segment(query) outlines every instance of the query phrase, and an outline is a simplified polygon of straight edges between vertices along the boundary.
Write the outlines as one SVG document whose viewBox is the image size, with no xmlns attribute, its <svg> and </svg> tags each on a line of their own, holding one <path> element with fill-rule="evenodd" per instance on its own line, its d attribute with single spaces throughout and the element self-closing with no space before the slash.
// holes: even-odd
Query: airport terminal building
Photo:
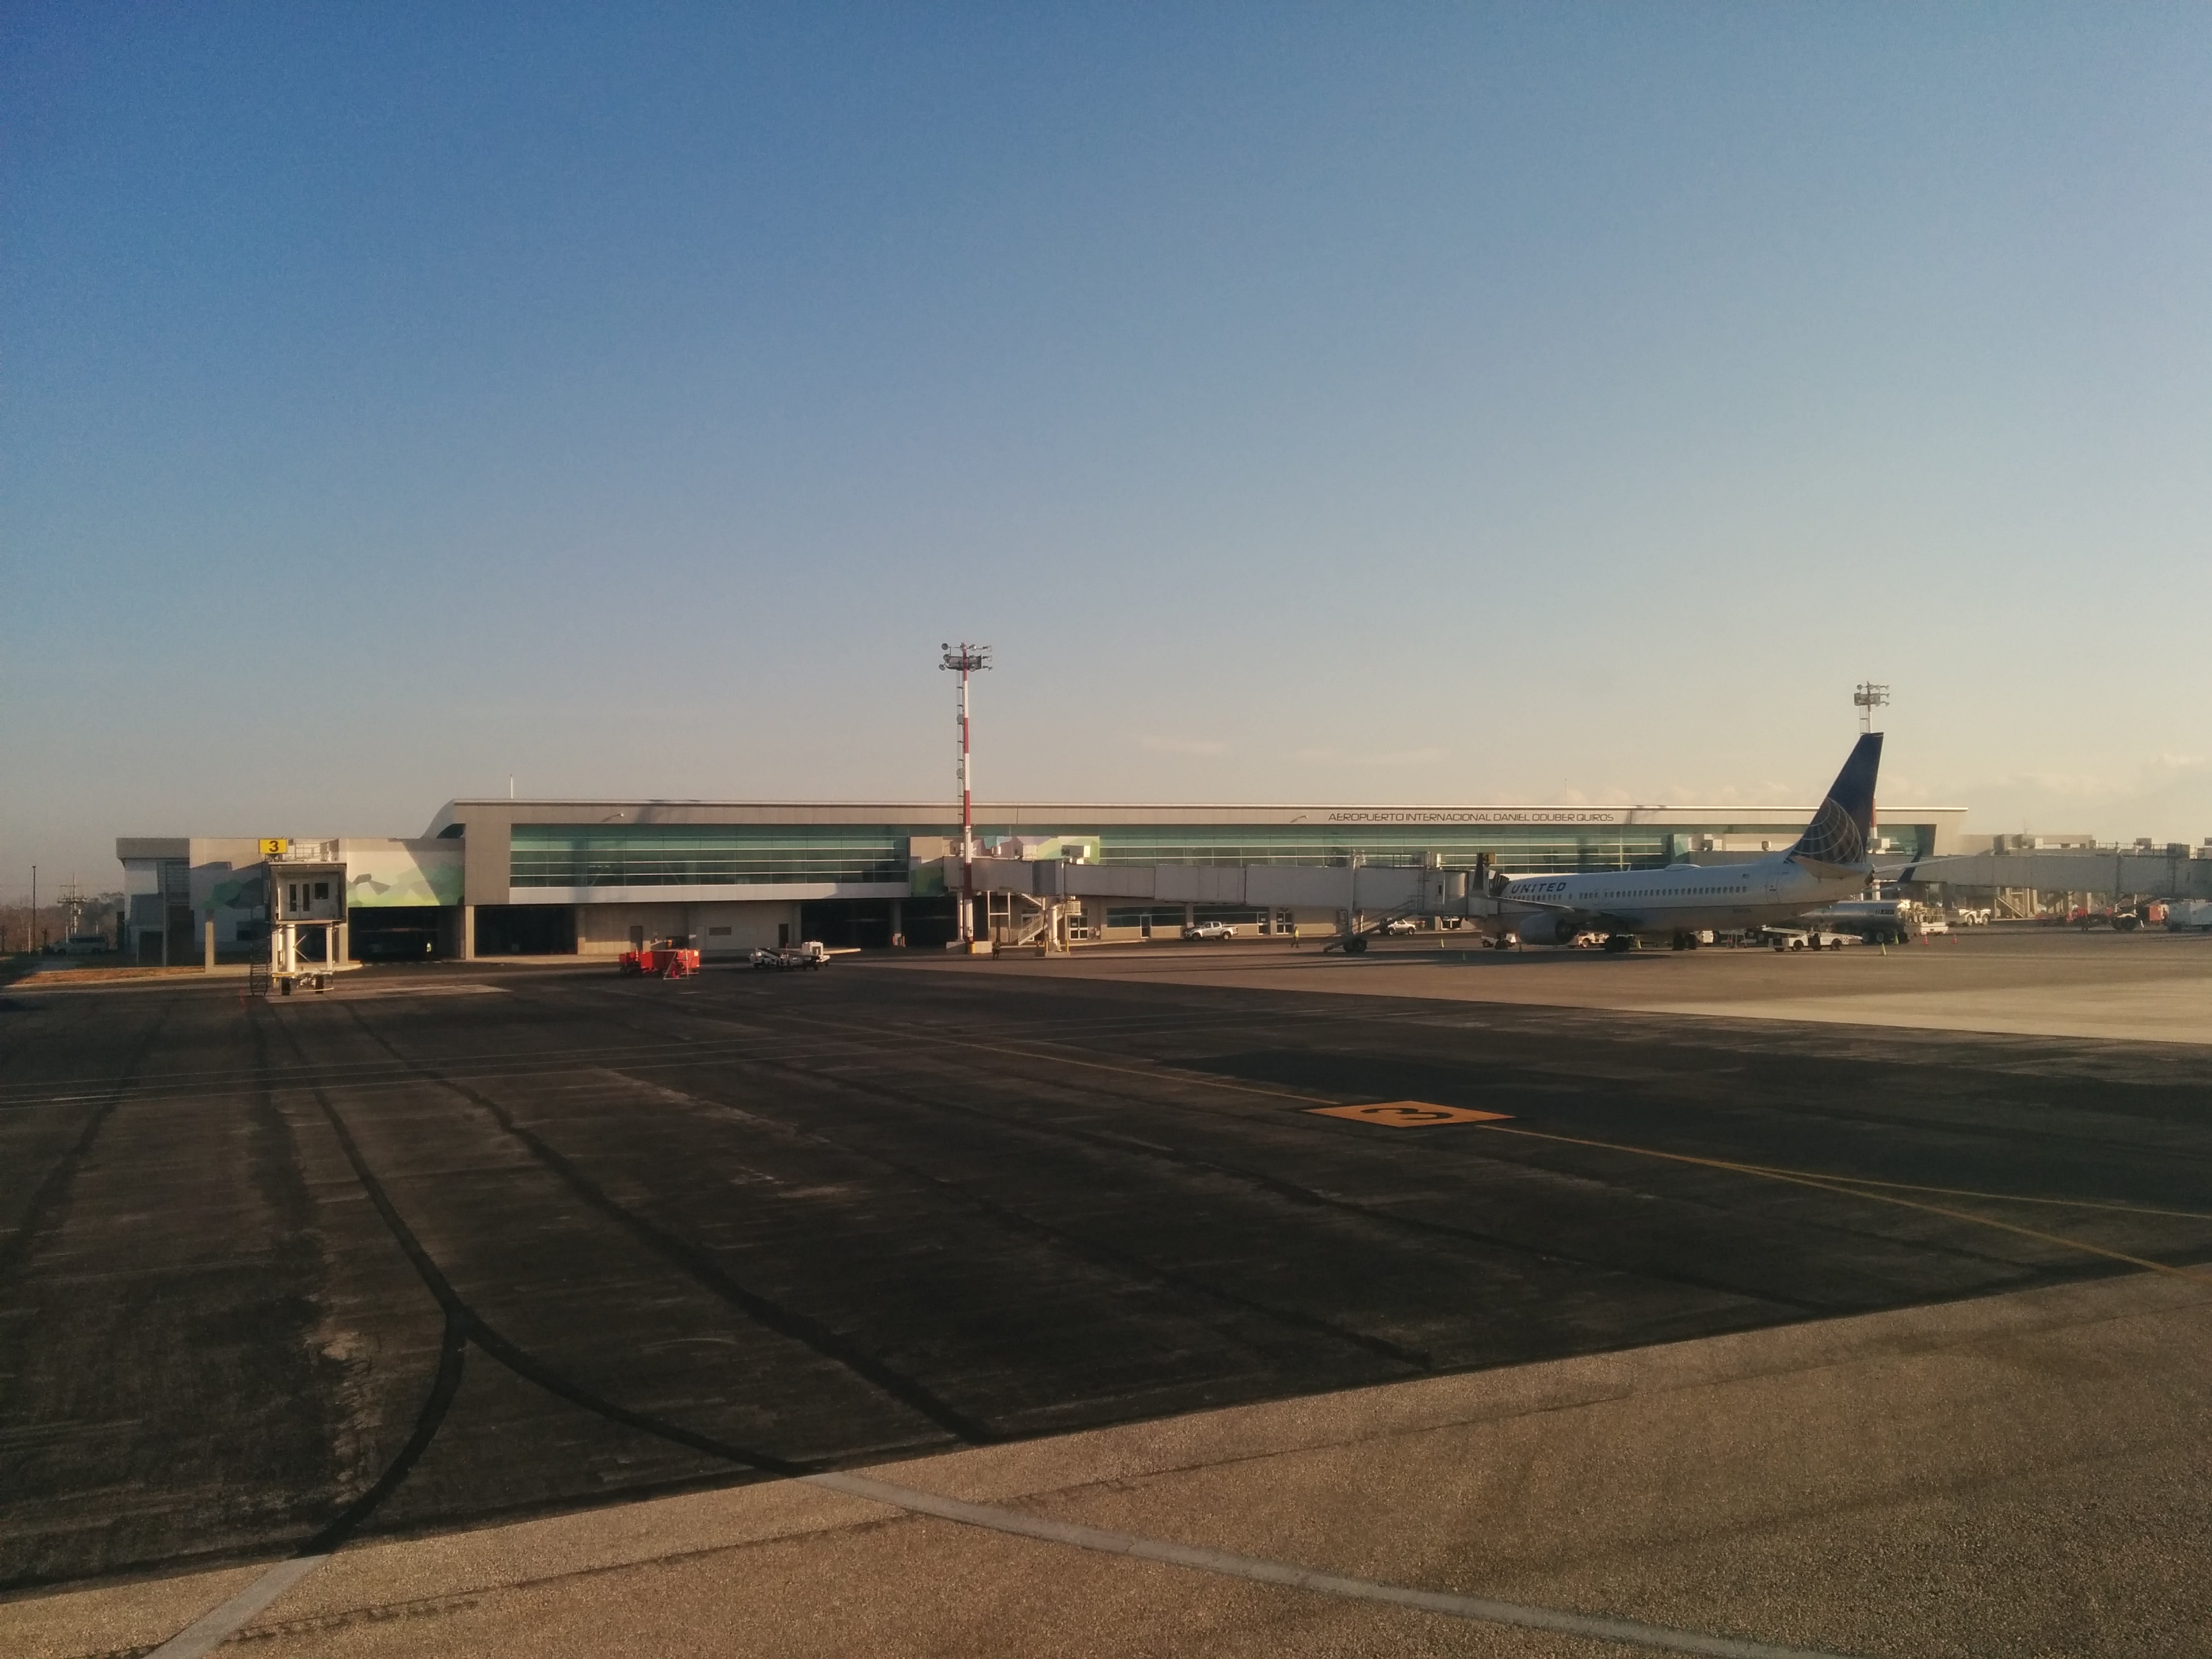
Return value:
<svg viewBox="0 0 2212 1659">
<path fill-rule="evenodd" d="M 348 910 L 344 951 L 359 959 L 617 954 L 635 939 L 689 935 L 712 957 L 811 938 L 836 946 L 939 946 L 957 936 L 957 890 L 947 891 L 945 857 L 958 851 L 957 811 L 940 803 L 748 803 L 491 799 L 450 801 L 417 839 L 340 837 L 319 843 L 326 861 L 343 866 Z M 1787 848 L 1811 816 L 1812 807 L 977 805 L 978 844 L 1000 857 L 1112 866 L 1386 866 L 1534 873 L 1659 867 L 1680 860 L 1720 861 Z M 210 927 L 222 955 L 250 955 L 266 936 L 265 873 L 258 843 L 252 838 L 125 837 L 116 844 L 128 896 L 127 946 L 141 962 L 198 961 Z M 1140 939 L 1196 921 L 1219 920 L 1261 932 L 1334 926 L 1337 917 L 1234 904 L 1089 899 L 1072 907 L 1073 944 Z M 1964 808 L 1887 809 L 1879 821 L 1881 850 L 1918 859 L 1954 851 Z"/>
</svg>

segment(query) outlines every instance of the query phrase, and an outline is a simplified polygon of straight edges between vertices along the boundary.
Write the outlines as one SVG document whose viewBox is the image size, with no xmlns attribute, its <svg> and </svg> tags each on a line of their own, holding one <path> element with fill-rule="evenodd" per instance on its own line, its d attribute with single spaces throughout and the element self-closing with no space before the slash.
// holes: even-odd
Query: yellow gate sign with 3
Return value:
<svg viewBox="0 0 2212 1659">
<path fill-rule="evenodd" d="M 1313 1115 L 1329 1115 L 1395 1127 L 1419 1127 L 1446 1124 L 1501 1121 L 1511 1115 L 1465 1108 L 1442 1106 L 1413 1100 L 1367 1104 L 1335 1106 L 1309 1109 Z"/>
<path fill-rule="evenodd" d="M 264 858 L 283 856 L 289 850 L 289 837 L 264 837 L 258 841 L 258 850 Z"/>
</svg>

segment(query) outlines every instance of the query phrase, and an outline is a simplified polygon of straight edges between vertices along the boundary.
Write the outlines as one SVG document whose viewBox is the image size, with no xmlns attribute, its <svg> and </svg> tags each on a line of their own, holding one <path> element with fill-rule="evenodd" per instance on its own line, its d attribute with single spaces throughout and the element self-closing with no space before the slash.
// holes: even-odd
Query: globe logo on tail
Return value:
<svg viewBox="0 0 2212 1659">
<path fill-rule="evenodd" d="M 1826 799 L 1793 850 L 1808 860 L 1836 866 L 1853 866 L 1863 862 L 1866 855 L 1866 839 L 1849 812 L 1832 796 Z"/>
<path fill-rule="evenodd" d="M 1790 856 L 1807 862 L 1847 869 L 1863 866 L 1867 860 L 1875 817 L 1875 792 L 1883 738 L 1881 733 L 1863 734 L 1803 834 L 1790 850 Z"/>
</svg>

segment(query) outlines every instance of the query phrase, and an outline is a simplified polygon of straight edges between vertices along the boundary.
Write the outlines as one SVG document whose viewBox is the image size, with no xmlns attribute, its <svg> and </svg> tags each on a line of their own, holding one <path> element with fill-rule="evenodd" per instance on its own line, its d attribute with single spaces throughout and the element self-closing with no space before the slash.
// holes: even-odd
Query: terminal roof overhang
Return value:
<svg viewBox="0 0 2212 1659">
<path fill-rule="evenodd" d="M 1478 805 L 977 802 L 973 811 L 979 827 L 1070 829 L 1123 825 L 1420 825 L 1547 829 L 1718 826 L 1801 829 L 1812 815 L 1813 805 Z M 511 799 L 504 797 L 450 800 L 425 832 L 434 837 L 474 821 L 482 827 L 520 823 L 863 824 L 938 828 L 958 823 L 958 805 L 944 801 L 863 801 L 836 802 L 584 799 Z M 1883 807 L 1879 818 L 1893 824 L 1962 819 L 1965 807 Z"/>
</svg>

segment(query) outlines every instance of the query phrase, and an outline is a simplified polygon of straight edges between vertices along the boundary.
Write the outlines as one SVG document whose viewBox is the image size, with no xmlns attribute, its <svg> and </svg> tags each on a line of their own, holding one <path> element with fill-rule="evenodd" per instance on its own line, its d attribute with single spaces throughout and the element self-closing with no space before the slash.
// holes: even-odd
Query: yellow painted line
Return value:
<svg viewBox="0 0 2212 1659">
<path fill-rule="evenodd" d="M 2180 1267 L 2106 1248 L 2069 1237 L 2025 1227 L 1970 1212 L 1863 1189 L 1846 1177 L 1802 1176 L 1762 1166 L 1522 1128 L 1490 1125 L 1493 1132 L 1610 1151 L 1753 1176 L 1935 1214 L 2112 1260 L 2196 1284 L 2212 1285 L 2212 1274 Z"/>
<path fill-rule="evenodd" d="M 2033 1203 L 2196 1219 L 2208 1218 L 2191 1212 L 2166 1212 L 2115 1205 L 2093 1205 L 2059 1200 L 1960 1193 L 1944 1188 L 1919 1188 L 1856 1178 L 1787 1171 L 1770 1167 L 1515 1127 L 1492 1121 L 1484 1126 L 1493 1132 L 1590 1147 L 1758 1176 L 1936 1214 L 2115 1261 L 2197 1284 L 2212 1284 L 2212 1274 L 2181 1268 L 2075 1239 L 1945 1207 L 1899 1198 L 1869 1188 L 1923 1190 L 1941 1194 L 1981 1196 L 1994 1201 Z M 1160 1065 L 1149 1068 L 1117 1066 L 960 1038 L 924 1036 L 922 1041 L 1158 1081 L 1167 1075 L 1231 1091 L 1289 1100 L 1323 1109 L 1340 1108 L 1342 1104 L 1287 1091 L 1230 1082 L 1207 1074 Z M 1343 1115 L 1340 1109 L 1325 1115 Z"/>
<path fill-rule="evenodd" d="M 1332 1116 L 1397 1128 L 1431 1127 L 1445 1124 L 1494 1121 L 1508 1118 L 1510 1115 L 1410 1101 L 1308 1108 L 1309 1114 Z"/>
<path fill-rule="evenodd" d="M 1980 1190 L 1881 1181 L 1854 1176 L 1795 1170 L 1744 1164 L 1737 1167 L 1749 1170 L 1850 1185 L 2036 1206 L 2106 1212 L 2159 1218 L 2181 1218 L 2212 1222 L 2212 1212 L 2161 1209 L 2096 1200 L 2012 1194 Z"/>
</svg>

